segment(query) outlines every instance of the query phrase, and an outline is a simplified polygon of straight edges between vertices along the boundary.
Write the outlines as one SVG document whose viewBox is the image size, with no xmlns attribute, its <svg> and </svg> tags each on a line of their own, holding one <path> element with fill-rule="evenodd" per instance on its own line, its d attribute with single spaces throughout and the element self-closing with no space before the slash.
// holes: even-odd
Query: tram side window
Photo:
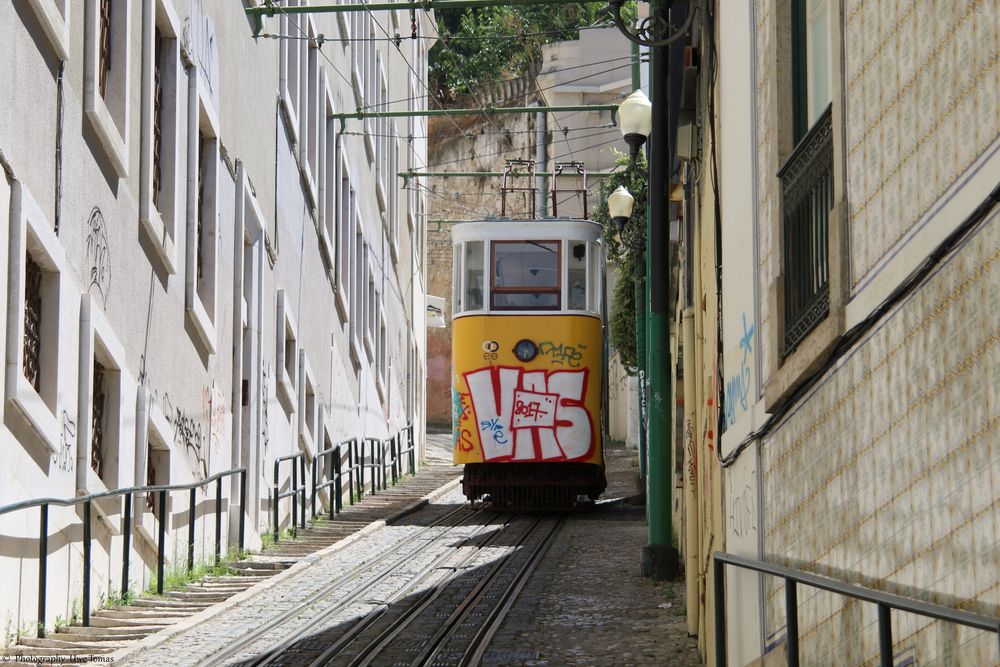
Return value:
<svg viewBox="0 0 1000 667">
<path fill-rule="evenodd" d="M 604 288 L 603 283 L 603 270 L 602 245 L 595 243 L 591 243 L 589 247 L 590 271 L 590 286 L 589 290 L 590 298 L 590 310 L 596 313 L 601 313 L 603 304 L 602 293 Z"/>
<path fill-rule="evenodd" d="M 568 310 L 587 310 L 587 244 L 583 242 L 569 241 L 568 273 Z"/>
<path fill-rule="evenodd" d="M 491 308 L 497 310 L 559 310 L 561 306 L 560 263 L 560 241 L 494 241 L 492 247 Z"/>
<path fill-rule="evenodd" d="M 484 302 L 484 264 L 483 241 L 470 241 L 465 244 L 464 270 L 465 274 L 465 291 L 463 303 L 463 310 L 482 310 Z"/>
</svg>

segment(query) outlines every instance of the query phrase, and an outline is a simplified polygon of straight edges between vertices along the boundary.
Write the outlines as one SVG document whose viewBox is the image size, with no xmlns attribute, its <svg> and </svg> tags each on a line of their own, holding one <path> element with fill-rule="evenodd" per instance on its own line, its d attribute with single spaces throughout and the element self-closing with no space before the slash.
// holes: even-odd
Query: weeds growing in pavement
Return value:
<svg viewBox="0 0 1000 667">
<path fill-rule="evenodd" d="M 235 570 L 225 561 L 218 563 L 205 563 L 199 564 L 189 571 L 185 566 L 171 567 L 164 575 L 163 589 L 164 593 L 182 588 L 193 583 L 199 583 L 209 576 L 221 576 L 237 574 Z M 151 578 L 146 592 L 151 595 L 156 595 L 157 585 L 157 580 L 155 576 Z"/>
</svg>

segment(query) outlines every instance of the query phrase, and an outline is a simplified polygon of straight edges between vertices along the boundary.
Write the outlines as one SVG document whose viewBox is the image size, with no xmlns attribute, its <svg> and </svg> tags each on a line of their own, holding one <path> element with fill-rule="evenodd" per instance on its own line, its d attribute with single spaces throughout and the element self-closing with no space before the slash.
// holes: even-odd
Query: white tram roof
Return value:
<svg viewBox="0 0 1000 667">
<path fill-rule="evenodd" d="M 549 218 L 529 220 L 500 219 L 467 222 L 453 225 L 451 230 L 453 242 L 484 240 L 548 240 L 563 239 L 583 241 L 601 241 L 603 229 L 600 224 L 589 220 L 562 218 Z"/>
</svg>

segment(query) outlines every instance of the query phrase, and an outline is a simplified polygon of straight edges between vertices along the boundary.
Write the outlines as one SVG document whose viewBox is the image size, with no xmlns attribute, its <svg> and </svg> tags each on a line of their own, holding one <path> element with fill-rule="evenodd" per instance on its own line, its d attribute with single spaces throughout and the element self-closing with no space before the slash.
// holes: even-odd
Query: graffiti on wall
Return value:
<svg viewBox="0 0 1000 667">
<path fill-rule="evenodd" d="M 62 410 L 62 424 L 60 438 L 60 448 L 57 454 L 52 455 L 52 465 L 59 470 L 66 472 L 72 471 L 75 466 L 73 454 L 73 446 L 76 436 L 76 425 L 66 410 Z"/>
<path fill-rule="evenodd" d="M 219 109 L 219 62 L 218 47 L 213 22 L 203 11 L 201 1 L 192 0 L 190 12 L 183 29 L 183 43 L 184 49 L 198 68 L 199 74 L 205 85 L 215 109 Z"/>
<path fill-rule="evenodd" d="M 734 426 L 738 416 L 750 409 L 750 389 L 752 376 L 750 368 L 753 338 L 755 327 L 752 320 L 748 327 L 746 312 L 742 316 L 743 335 L 740 339 L 739 344 L 741 351 L 740 367 L 738 373 L 726 379 L 725 392 L 725 426 Z"/>
<path fill-rule="evenodd" d="M 584 459 L 591 455 L 594 447 L 593 419 L 583 402 L 586 392 L 589 370 L 562 371 L 526 370 L 517 367 L 489 366 L 465 373 L 469 394 L 455 394 L 456 447 L 471 452 L 473 431 L 478 433 L 485 461 L 531 461 Z"/>
<path fill-rule="evenodd" d="M 745 481 L 741 484 L 733 484 L 734 474 L 727 474 L 726 498 L 727 514 L 727 527 L 737 537 L 755 537 L 757 533 L 756 509 L 754 502 L 754 496 L 750 481 Z"/>
<path fill-rule="evenodd" d="M 88 234 L 86 240 L 85 252 L 89 273 L 88 293 L 96 289 L 101 299 L 102 307 L 106 307 L 111 284 L 111 265 L 110 248 L 107 235 L 105 221 L 99 208 L 93 207 L 88 222 Z"/>
</svg>

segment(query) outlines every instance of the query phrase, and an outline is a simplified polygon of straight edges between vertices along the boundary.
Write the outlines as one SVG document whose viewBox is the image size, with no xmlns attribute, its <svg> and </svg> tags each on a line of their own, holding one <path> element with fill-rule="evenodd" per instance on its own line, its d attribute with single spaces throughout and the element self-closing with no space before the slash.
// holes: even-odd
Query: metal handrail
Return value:
<svg viewBox="0 0 1000 667">
<path fill-rule="evenodd" d="M 86 628 L 90 623 L 91 544 L 92 540 L 91 521 L 93 501 L 113 497 L 124 496 L 122 525 L 123 545 L 121 594 L 123 599 L 127 597 L 132 515 L 132 497 L 136 494 L 159 492 L 159 523 L 157 553 L 157 594 L 163 594 L 165 558 L 166 527 L 169 522 L 166 517 L 166 498 L 168 492 L 189 490 L 190 494 L 188 539 L 188 571 L 193 569 L 195 530 L 196 492 L 199 488 L 216 481 L 216 525 L 215 560 L 219 563 L 221 554 L 221 528 L 222 482 L 224 477 L 235 475 L 240 476 L 240 506 L 238 544 L 240 552 L 244 547 L 245 525 L 246 487 L 247 470 L 244 466 L 215 474 L 202 480 L 185 484 L 136 486 L 95 493 L 68 499 L 44 498 L 22 501 L 0 507 L 0 515 L 35 507 L 40 509 L 39 546 L 39 573 L 37 619 L 38 638 L 45 638 L 45 628 L 48 543 L 48 510 L 50 505 L 68 507 L 83 504 L 83 586 L 81 622 Z"/>
<path fill-rule="evenodd" d="M 306 494 L 305 456 L 303 452 L 297 453 L 276 458 L 273 465 L 274 477 L 272 510 L 273 518 L 273 537 L 275 542 L 279 542 L 279 531 L 280 525 L 279 508 L 280 500 L 287 497 L 292 497 L 291 529 L 294 536 L 296 532 L 296 518 L 300 517 L 300 528 L 305 529 Z M 292 461 L 292 469 L 290 490 L 284 493 L 280 493 L 280 483 L 279 478 L 280 464 L 285 461 Z M 299 486 L 299 474 L 301 470 L 302 487 Z M 300 514 L 298 501 L 301 494 L 301 512 Z"/>
<path fill-rule="evenodd" d="M 894 609 L 996 633 L 1000 641 L 1000 619 L 858 586 L 849 584 L 801 570 L 722 552 L 714 552 L 713 557 L 713 573 L 715 593 L 715 647 L 717 664 L 725 666 L 727 649 L 725 620 L 725 566 L 730 565 L 782 578 L 785 582 L 787 655 L 788 666 L 799 665 L 798 644 L 797 593 L 796 584 L 800 583 L 845 596 L 876 604 L 878 608 L 878 625 L 881 667 L 893 666 L 893 651 L 891 610 Z"/>
<path fill-rule="evenodd" d="M 384 459 L 384 452 L 382 449 L 383 440 L 373 437 L 363 437 L 360 446 L 362 474 L 361 492 L 359 498 L 364 496 L 365 485 L 363 469 L 368 468 L 372 470 L 371 491 L 371 495 L 376 495 L 382 483 L 382 478 L 384 475 L 384 468 L 381 467 Z M 365 464 L 365 453 L 364 448 L 367 443 L 370 447 L 371 455 L 370 461 Z M 376 462 L 376 453 L 378 453 L 378 459 Z"/>
<path fill-rule="evenodd" d="M 312 462 L 312 483 L 311 506 L 312 514 L 314 518 L 318 516 L 316 502 L 318 492 L 331 487 L 335 487 L 330 496 L 329 509 L 329 518 L 332 519 L 342 511 L 342 482 L 344 474 L 343 465 L 343 454 L 344 446 L 353 447 L 354 439 L 349 439 L 317 452 Z M 327 477 L 327 481 L 320 483 L 319 478 L 322 471 L 321 462 L 329 458 L 331 467 Z M 349 462 L 352 457 L 349 457 L 348 472 L 351 490 L 353 495 L 355 466 Z"/>
</svg>

